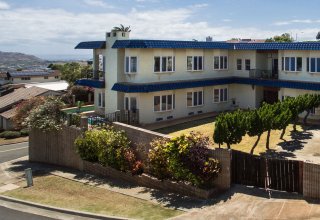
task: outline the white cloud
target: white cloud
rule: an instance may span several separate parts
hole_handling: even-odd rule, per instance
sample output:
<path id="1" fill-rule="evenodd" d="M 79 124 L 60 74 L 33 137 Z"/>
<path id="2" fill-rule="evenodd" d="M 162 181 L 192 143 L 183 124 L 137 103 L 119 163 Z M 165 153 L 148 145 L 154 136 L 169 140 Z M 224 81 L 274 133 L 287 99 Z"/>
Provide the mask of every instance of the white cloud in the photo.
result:
<path id="1" fill-rule="evenodd" d="M 283 21 L 279 21 L 274 23 L 274 25 L 279 26 L 281 26 L 293 24 L 316 24 L 320 23 L 320 20 L 303 19 L 302 19 L 292 19 L 294 20 Z"/>
<path id="2" fill-rule="evenodd" d="M 107 8 L 114 8 L 114 6 L 108 4 L 102 0 L 84 0 L 84 3 L 90 6 L 98 7 Z"/>
<path id="3" fill-rule="evenodd" d="M 233 20 L 231 19 L 222 19 L 223 22 L 231 22 Z"/>
<path id="4" fill-rule="evenodd" d="M 10 9 L 10 5 L 7 3 L 3 1 L 0 1 L 0 10 L 6 10 Z"/>
<path id="5" fill-rule="evenodd" d="M 200 8 L 204 8 L 210 6 L 208 4 L 204 3 L 200 4 L 196 4 L 191 6 L 191 7 Z"/>
<path id="6" fill-rule="evenodd" d="M 38 9 L 24 8 L 0 11 L 0 31 L 1 35 L 0 48 L 3 50 L 13 50 L 33 53 L 60 54 L 69 54 L 74 52 L 74 47 L 79 41 L 94 40 L 104 40 L 106 31 L 110 31 L 116 25 L 123 24 L 132 28 L 131 38 L 146 39 L 166 39 L 189 40 L 193 39 L 204 40 L 206 36 L 213 36 L 213 40 L 226 40 L 234 37 L 243 38 L 267 38 L 287 32 L 292 34 L 304 32 L 298 38 L 308 40 L 314 38 L 319 29 L 284 29 L 280 31 L 269 30 L 264 27 L 258 28 L 244 27 L 216 26 L 212 25 L 205 21 L 199 21 L 193 22 L 193 17 L 196 9 L 187 7 L 185 8 L 166 10 L 165 14 L 161 9 L 149 10 L 134 9 L 126 13 L 73 13 L 60 9 Z"/>

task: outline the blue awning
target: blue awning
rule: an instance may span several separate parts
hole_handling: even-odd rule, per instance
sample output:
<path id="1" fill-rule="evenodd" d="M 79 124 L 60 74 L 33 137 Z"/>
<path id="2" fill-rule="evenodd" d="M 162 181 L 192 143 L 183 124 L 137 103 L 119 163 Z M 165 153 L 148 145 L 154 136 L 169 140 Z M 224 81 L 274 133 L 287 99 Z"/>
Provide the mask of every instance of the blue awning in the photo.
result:
<path id="1" fill-rule="evenodd" d="M 266 79 L 262 79 L 239 77 L 227 77 L 225 78 L 219 78 L 198 80 L 194 80 L 174 81 L 170 82 L 148 83 L 129 83 L 125 82 L 121 83 L 115 83 L 112 88 L 112 90 L 127 93 L 144 93 L 161 91 L 170 90 L 183 89 L 201 87 L 220 85 L 231 84 L 243 84 L 261 86 L 283 88 L 287 88 L 300 89 L 307 90 L 320 91 L 320 83 L 312 82 L 307 82 L 284 80 Z"/>
<path id="2" fill-rule="evenodd" d="M 105 81 L 92 79 L 80 79 L 75 82 L 75 85 L 84 86 L 95 88 L 105 88 Z"/>
<path id="3" fill-rule="evenodd" d="M 105 49 L 106 47 L 106 42 L 104 41 L 88 41 L 84 42 L 80 42 L 75 48 L 76 49 Z"/>

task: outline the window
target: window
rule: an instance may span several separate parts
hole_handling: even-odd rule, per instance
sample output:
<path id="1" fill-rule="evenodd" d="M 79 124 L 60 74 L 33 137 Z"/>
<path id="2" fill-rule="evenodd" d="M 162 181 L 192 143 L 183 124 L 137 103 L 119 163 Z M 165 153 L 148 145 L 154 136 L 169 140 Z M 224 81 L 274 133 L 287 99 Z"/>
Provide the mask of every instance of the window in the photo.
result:
<path id="1" fill-rule="evenodd" d="M 320 71 L 320 58 L 307 58 L 307 71 L 313 73 L 317 72 L 318 74 Z"/>
<path id="2" fill-rule="evenodd" d="M 31 80 L 31 78 L 29 77 L 21 77 L 21 80 Z"/>
<path id="3" fill-rule="evenodd" d="M 99 94 L 98 92 L 98 107 L 102 107 L 103 109 L 105 106 L 105 93 L 104 92 L 100 92 Z"/>
<path id="4" fill-rule="evenodd" d="M 298 71 L 302 71 L 302 57 L 282 57 L 282 70 L 285 71 L 295 72 Z"/>
<path id="5" fill-rule="evenodd" d="M 214 103 L 227 102 L 228 100 L 228 88 L 218 88 L 213 90 L 213 101 Z"/>
<path id="6" fill-rule="evenodd" d="M 250 71 L 251 67 L 251 60 L 250 59 L 246 59 L 245 62 L 245 70 Z"/>
<path id="7" fill-rule="evenodd" d="M 55 79 L 59 79 L 59 76 L 55 76 Z"/>
<path id="8" fill-rule="evenodd" d="M 125 59 L 125 72 L 128 73 L 136 73 L 137 71 L 137 57 L 135 56 L 127 56 Z"/>
<path id="9" fill-rule="evenodd" d="M 187 107 L 189 107 L 202 106 L 203 104 L 203 91 L 195 91 L 193 92 L 187 92 Z"/>
<path id="10" fill-rule="evenodd" d="M 136 110 L 137 108 L 137 102 L 136 97 L 125 97 L 125 101 L 124 106 L 125 110 Z"/>
<path id="11" fill-rule="evenodd" d="M 187 56 L 187 70 L 190 71 L 199 71 L 203 70 L 203 56 Z"/>
<path id="12" fill-rule="evenodd" d="M 214 56 L 214 69 L 217 70 L 224 70 L 228 69 L 228 57 L 226 56 Z"/>
<path id="13" fill-rule="evenodd" d="M 161 112 L 173 110 L 175 107 L 175 95 L 172 94 L 168 95 L 154 96 L 154 111 L 157 112 Z"/>
<path id="14" fill-rule="evenodd" d="M 44 79 L 48 79 L 48 76 L 44 76 Z"/>
<path id="15" fill-rule="evenodd" d="M 161 56 L 158 56 L 154 57 L 154 72 L 174 72 L 175 70 L 175 57 L 173 56 L 167 56 L 159 57 Z"/>
<path id="16" fill-rule="evenodd" d="M 242 70 L 242 59 L 237 59 L 237 70 Z"/>

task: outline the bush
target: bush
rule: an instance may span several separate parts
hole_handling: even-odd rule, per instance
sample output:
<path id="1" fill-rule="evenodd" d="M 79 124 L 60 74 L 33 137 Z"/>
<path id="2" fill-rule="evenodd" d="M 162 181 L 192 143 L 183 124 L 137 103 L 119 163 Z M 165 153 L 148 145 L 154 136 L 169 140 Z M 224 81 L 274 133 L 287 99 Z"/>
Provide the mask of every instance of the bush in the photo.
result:
<path id="1" fill-rule="evenodd" d="M 0 138 L 11 139 L 17 138 L 21 136 L 21 133 L 17 131 L 5 131 L 1 133 L 0 134 Z"/>
<path id="2" fill-rule="evenodd" d="M 82 159 L 92 162 L 98 162 L 104 166 L 109 166 L 115 169 L 122 171 L 130 171 L 134 174 L 141 174 L 143 171 L 143 167 L 141 162 L 137 161 L 134 151 L 129 147 L 130 143 L 123 131 L 118 131 L 109 126 L 105 128 L 100 130 L 96 129 L 85 132 L 84 136 L 76 139 L 75 144 L 77 148 L 77 151 L 80 155 Z"/>
<path id="3" fill-rule="evenodd" d="M 45 102 L 41 105 L 31 111 L 26 119 L 26 124 L 27 124 L 29 128 L 34 128 L 39 129 L 43 131 L 59 130 L 60 129 L 63 122 L 61 117 L 62 115 L 60 110 L 63 108 L 64 104 L 61 100 L 60 98 L 52 97 L 46 97 Z"/>
<path id="4" fill-rule="evenodd" d="M 179 137 L 173 138 L 170 140 L 159 139 L 152 142 L 151 145 L 153 147 L 148 154 L 148 163 L 151 174 L 160 179 L 171 179 L 179 181 L 186 181 L 191 183 L 196 186 L 204 187 L 208 187 L 212 186 L 213 181 L 216 176 L 220 172 L 219 161 L 211 157 L 209 153 L 209 139 L 203 136 L 199 133 L 191 133 L 188 135 L 182 135 Z"/>
<path id="5" fill-rule="evenodd" d="M 21 136 L 28 136 L 29 134 L 29 129 L 22 129 L 21 131 L 20 129 Z"/>

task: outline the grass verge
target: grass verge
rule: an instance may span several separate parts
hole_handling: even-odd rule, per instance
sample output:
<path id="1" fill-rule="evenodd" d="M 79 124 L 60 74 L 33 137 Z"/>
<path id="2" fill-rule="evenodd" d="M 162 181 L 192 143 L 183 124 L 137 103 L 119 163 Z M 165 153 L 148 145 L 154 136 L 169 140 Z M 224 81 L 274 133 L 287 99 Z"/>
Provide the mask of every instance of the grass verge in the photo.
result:
<path id="1" fill-rule="evenodd" d="M 215 125 L 214 118 L 207 118 L 199 120 L 188 122 L 169 127 L 156 130 L 158 132 L 169 135 L 175 137 L 184 134 L 190 133 L 191 131 L 198 132 L 202 133 L 203 135 L 208 136 L 210 140 L 214 147 L 218 147 L 218 145 L 214 144 L 213 140 L 213 136 Z M 253 145 L 257 138 L 258 137 L 250 137 L 246 135 L 239 144 L 230 146 L 231 148 L 237 150 L 249 153 Z M 276 149 L 278 144 L 285 141 L 280 139 L 281 130 L 272 130 L 270 137 L 270 149 Z M 260 141 L 254 152 L 254 154 L 258 155 L 266 151 L 265 144 L 266 146 L 266 141 L 267 131 L 261 137 Z M 288 141 L 292 140 L 291 135 L 291 131 L 293 130 L 293 126 L 290 124 L 286 130 L 284 137 L 285 140 Z M 301 126 L 297 126 L 298 130 L 302 131 Z M 227 148 L 224 144 L 222 147 Z"/>
<path id="2" fill-rule="evenodd" d="M 21 188 L 3 193 L 4 195 L 37 203 L 69 209 L 77 210 L 101 214 L 138 219 L 165 219 L 179 215 L 184 212 L 167 208 L 154 204 L 150 202 L 127 196 L 104 189 L 91 186 L 81 183 L 55 176 L 50 175 L 48 176 L 40 176 L 34 178 L 34 186 L 29 188 Z"/>
<path id="3" fill-rule="evenodd" d="M 29 137 L 18 137 L 20 138 L 8 139 L 0 138 L 0 145 L 11 144 L 19 143 L 23 142 L 27 142 L 29 139 Z"/>

